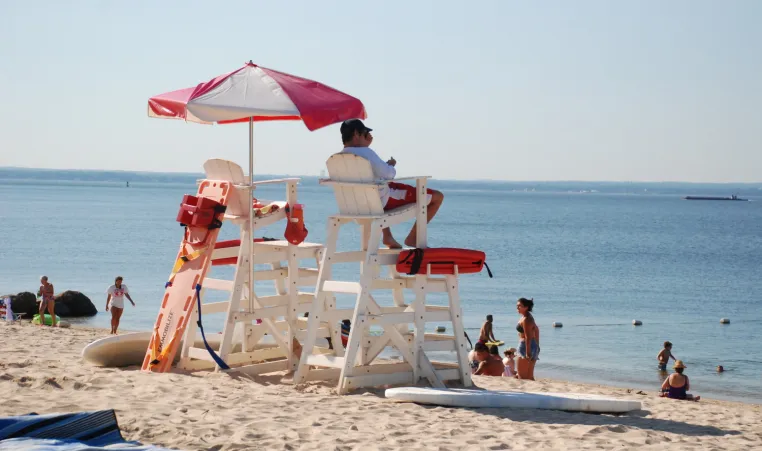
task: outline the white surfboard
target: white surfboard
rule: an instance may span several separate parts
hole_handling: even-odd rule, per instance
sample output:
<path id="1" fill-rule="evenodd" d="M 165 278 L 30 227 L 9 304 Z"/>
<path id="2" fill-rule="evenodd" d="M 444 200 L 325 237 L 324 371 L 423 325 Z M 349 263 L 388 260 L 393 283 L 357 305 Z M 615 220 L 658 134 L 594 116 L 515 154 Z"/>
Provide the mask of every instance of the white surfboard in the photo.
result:
<path id="1" fill-rule="evenodd" d="M 144 331 L 104 337 L 89 344 L 82 350 L 81 356 L 87 362 L 94 365 L 104 367 L 125 367 L 142 364 L 151 337 L 152 331 Z M 206 335 L 209 345 L 215 350 L 219 350 L 222 339 L 222 333 L 214 333 Z M 240 352 L 240 339 L 236 336 L 238 329 L 234 335 L 234 339 L 236 343 L 231 352 Z M 204 348 L 203 340 L 199 334 L 194 344 L 195 348 Z M 327 347 L 327 340 L 318 340 L 317 345 Z M 177 353 L 173 363 L 177 362 L 181 356 Z M 264 344 L 265 347 L 275 346 L 274 339 L 272 345 Z"/>
<path id="2" fill-rule="evenodd" d="M 105 367 L 124 367 L 142 364 L 152 334 L 151 330 L 104 337 L 89 344 L 83 349 L 81 355 L 84 360 L 93 365 Z M 219 333 L 214 333 L 207 336 L 209 344 L 213 349 L 218 349 L 223 336 Z M 204 348 L 203 339 L 199 336 L 194 346 Z M 175 363 L 180 359 L 180 353 L 175 356 Z"/>
<path id="3" fill-rule="evenodd" d="M 570 393 L 538 393 L 461 389 L 445 389 L 406 387 L 386 389 L 385 394 L 386 398 L 398 401 L 456 407 L 485 408 L 524 408 L 603 413 L 624 413 L 641 409 L 641 402 L 636 400 L 618 399 L 595 395 Z"/>

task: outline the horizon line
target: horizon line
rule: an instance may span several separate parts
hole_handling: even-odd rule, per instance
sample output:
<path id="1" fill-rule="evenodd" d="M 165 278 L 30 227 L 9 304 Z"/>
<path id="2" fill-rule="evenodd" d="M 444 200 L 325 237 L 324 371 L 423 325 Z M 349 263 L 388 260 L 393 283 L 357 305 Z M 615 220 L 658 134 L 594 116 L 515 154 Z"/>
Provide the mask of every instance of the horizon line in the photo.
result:
<path id="1" fill-rule="evenodd" d="M 495 182 L 518 183 L 644 183 L 663 184 L 667 183 L 686 184 L 731 185 L 731 184 L 742 185 L 762 185 L 762 180 L 754 182 L 710 182 L 690 181 L 668 180 L 655 181 L 637 180 L 587 180 L 575 179 L 539 180 L 484 179 L 440 179 L 434 178 L 431 180 L 438 180 L 452 182 Z M 83 169 L 61 168 L 41 168 L 17 166 L 0 166 L 0 170 L 8 169 L 13 170 L 44 171 L 92 172 L 104 172 L 132 174 L 149 174 L 172 175 L 203 176 L 204 172 L 162 171 L 136 170 L 104 169 Z M 277 176 L 306 177 L 319 178 L 324 176 L 317 175 L 278 173 L 262 173 L 261 176 Z"/>

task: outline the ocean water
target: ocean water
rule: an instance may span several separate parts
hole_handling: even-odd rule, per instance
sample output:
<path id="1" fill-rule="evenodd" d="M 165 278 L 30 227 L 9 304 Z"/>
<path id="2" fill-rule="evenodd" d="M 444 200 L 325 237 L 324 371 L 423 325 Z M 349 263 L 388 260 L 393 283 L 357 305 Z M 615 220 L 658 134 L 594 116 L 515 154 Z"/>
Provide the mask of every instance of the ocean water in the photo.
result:
<path id="1" fill-rule="evenodd" d="M 466 330 L 474 342 L 485 314 L 495 315 L 495 336 L 516 347 L 516 299 L 523 296 L 535 298 L 535 316 L 541 329 L 542 350 L 536 376 L 576 380 L 655 390 L 663 378 L 656 369 L 656 356 L 665 340 L 674 342 L 673 354 L 686 363 L 694 392 L 711 397 L 762 403 L 762 185 L 727 186 L 713 185 L 559 182 L 550 183 L 454 182 L 434 180 L 430 185 L 445 192 L 445 204 L 429 228 L 430 245 L 483 249 L 495 278 L 482 274 L 462 276 L 461 292 Z M 124 276 L 138 307 L 127 306 L 121 326 L 125 330 L 150 330 L 181 238 L 182 229 L 174 220 L 182 194 L 195 192 L 195 174 L 134 174 L 67 171 L 37 171 L 4 168 L 0 172 L 0 294 L 36 290 L 40 274 L 48 275 L 58 291 L 73 289 L 87 294 L 101 311 L 94 318 L 73 320 L 90 326 L 107 327 L 111 318 L 104 310 L 107 289 L 116 275 Z M 299 200 L 305 204 L 309 241 L 324 242 L 326 216 L 336 210 L 331 191 L 307 176 L 299 187 Z M 727 195 L 736 193 L 752 202 L 684 201 L 680 196 L 692 194 Z M 284 199 L 284 187 L 268 186 L 257 190 L 259 198 Z M 349 280 L 357 268 L 347 264 L 338 269 L 338 276 Z M 342 236 L 345 249 L 359 237 L 352 229 Z M 282 237 L 282 224 L 264 231 L 265 236 Z M 235 238 L 235 227 L 225 225 L 222 238 Z M 409 225 L 394 228 L 397 238 L 403 239 Z M 205 323 L 209 329 L 219 328 L 219 321 L 212 317 Z M 228 269 L 214 268 L 214 276 L 231 276 Z M 728 370 L 721 375 L 713 370 L 719 363 Z M 731 319 L 729 326 L 718 323 L 723 316 Z M 258 291 L 268 295 L 269 286 L 258 286 Z M 631 325 L 633 318 L 644 322 L 639 328 Z M 563 328 L 551 328 L 553 321 L 563 322 Z M 220 292 L 207 297 L 225 299 Z M 446 302 L 442 296 L 431 302 Z"/>

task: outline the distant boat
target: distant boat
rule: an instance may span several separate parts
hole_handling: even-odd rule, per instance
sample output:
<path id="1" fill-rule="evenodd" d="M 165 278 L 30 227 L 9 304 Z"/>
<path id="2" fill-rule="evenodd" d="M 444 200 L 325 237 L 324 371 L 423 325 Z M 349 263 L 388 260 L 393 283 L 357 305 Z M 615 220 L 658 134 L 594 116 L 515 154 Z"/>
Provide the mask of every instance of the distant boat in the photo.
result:
<path id="1" fill-rule="evenodd" d="M 748 199 L 738 198 L 735 194 L 730 197 L 726 197 L 706 196 L 687 196 L 683 199 L 690 200 L 710 200 L 733 201 L 748 201 Z"/>
<path id="2" fill-rule="evenodd" d="M 127 187 L 131 186 L 129 185 L 129 181 L 126 182 L 126 187 Z"/>

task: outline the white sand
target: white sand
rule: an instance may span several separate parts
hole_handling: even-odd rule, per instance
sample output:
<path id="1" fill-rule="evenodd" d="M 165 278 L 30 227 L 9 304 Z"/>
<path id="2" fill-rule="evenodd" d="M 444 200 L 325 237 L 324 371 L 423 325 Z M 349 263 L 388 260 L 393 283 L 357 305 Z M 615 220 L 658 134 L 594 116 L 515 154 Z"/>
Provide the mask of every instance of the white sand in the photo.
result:
<path id="1" fill-rule="evenodd" d="M 699 403 L 661 399 L 653 391 L 643 396 L 625 389 L 548 380 L 534 382 L 478 377 L 474 381 L 481 387 L 532 391 L 582 392 L 640 399 L 645 409 L 641 412 L 620 416 L 519 409 L 458 409 L 394 403 L 383 399 L 383 390 L 364 390 L 348 396 L 336 397 L 332 386 L 321 384 L 296 387 L 281 383 L 279 374 L 254 378 L 207 372 L 191 374 L 144 374 L 135 368 L 123 370 L 95 368 L 81 362 L 79 354 L 83 346 L 107 333 L 103 330 L 77 328 L 62 329 L 0 322 L 1 348 L 0 357 L 0 416 L 115 408 L 125 438 L 177 449 L 454 449 L 659 449 L 743 449 L 762 448 L 762 406 L 702 399 Z"/>

